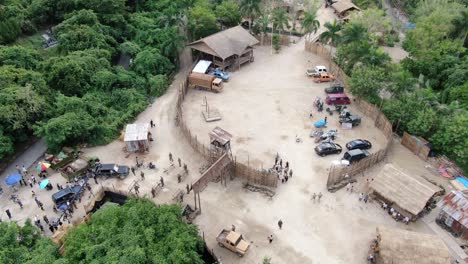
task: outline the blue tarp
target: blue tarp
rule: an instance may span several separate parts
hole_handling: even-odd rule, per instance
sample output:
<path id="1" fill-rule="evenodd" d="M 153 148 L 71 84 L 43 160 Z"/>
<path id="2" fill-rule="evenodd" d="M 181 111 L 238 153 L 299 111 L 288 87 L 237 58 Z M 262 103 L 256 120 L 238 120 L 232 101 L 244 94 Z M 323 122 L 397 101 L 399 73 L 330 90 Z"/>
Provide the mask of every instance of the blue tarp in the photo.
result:
<path id="1" fill-rule="evenodd" d="M 456 180 L 463 184 L 467 189 L 468 187 L 468 180 L 462 177 L 457 177 Z"/>

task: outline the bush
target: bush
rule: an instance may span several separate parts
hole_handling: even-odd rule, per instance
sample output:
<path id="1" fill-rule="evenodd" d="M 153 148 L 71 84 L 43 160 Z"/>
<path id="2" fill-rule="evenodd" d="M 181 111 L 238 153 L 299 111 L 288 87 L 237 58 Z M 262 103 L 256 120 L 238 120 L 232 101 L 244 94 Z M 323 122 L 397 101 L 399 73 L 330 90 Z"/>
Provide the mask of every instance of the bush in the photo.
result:
<path id="1" fill-rule="evenodd" d="M 279 53 L 280 49 L 281 49 L 280 40 L 280 36 L 278 34 L 274 34 L 272 38 L 272 44 L 273 48 L 275 51 L 275 53 Z"/>

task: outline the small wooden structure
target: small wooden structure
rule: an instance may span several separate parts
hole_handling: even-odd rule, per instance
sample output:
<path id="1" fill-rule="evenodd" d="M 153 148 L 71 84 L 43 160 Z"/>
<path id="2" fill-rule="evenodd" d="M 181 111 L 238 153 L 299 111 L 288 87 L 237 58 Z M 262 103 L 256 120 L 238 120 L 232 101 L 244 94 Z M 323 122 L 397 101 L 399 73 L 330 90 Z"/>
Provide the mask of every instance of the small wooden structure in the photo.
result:
<path id="1" fill-rule="evenodd" d="M 452 191 L 445 197 L 440 201 L 437 205 L 441 210 L 437 218 L 437 223 L 447 228 L 452 233 L 456 236 L 461 236 L 464 240 L 468 239 L 468 195 L 462 192 L 458 191 Z"/>
<path id="2" fill-rule="evenodd" d="M 377 235 L 374 248 L 376 263 L 383 264 L 450 264 L 451 255 L 445 243 L 438 237 L 434 235 L 414 232 L 393 228 L 379 226 L 377 229 Z"/>
<path id="3" fill-rule="evenodd" d="M 240 65 L 244 63 L 253 61 L 253 46 L 260 42 L 241 26 L 236 26 L 214 34 L 191 43 L 187 46 L 193 49 L 202 52 L 204 58 L 206 58 L 212 61 L 214 65 L 224 70 L 228 67 L 232 66 L 240 68 Z"/>
<path id="4" fill-rule="evenodd" d="M 333 4 L 332 5 L 333 10 L 334 9 L 336 14 L 341 18 L 344 18 L 348 16 L 351 11 L 360 11 L 361 9 L 354 4 L 351 0 L 341 0 Z"/>
<path id="5" fill-rule="evenodd" d="M 126 127 L 124 141 L 126 144 L 127 151 L 132 152 L 143 152 L 148 151 L 150 138 L 151 138 L 149 130 L 149 124 L 128 124 Z"/>
<path id="6" fill-rule="evenodd" d="M 370 188 L 372 191 L 379 199 L 384 201 L 400 213 L 414 220 L 425 207 L 435 194 L 442 192 L 442 189 L 419 176 L 406 174 L 392 165 L 390 164 L 386 164 L 380 173 L 374 179 L 370 184 Z"/>

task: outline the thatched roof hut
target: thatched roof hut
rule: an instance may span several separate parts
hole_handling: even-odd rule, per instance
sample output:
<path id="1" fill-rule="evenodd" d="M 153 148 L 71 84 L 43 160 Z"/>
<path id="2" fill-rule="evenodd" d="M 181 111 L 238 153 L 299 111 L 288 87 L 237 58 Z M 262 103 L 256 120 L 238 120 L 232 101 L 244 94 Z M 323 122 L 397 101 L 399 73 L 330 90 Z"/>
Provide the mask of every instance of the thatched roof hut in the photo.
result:
<path id="1" fill-rule="evenodd" d="M 405 212 L 409 213 L 407 216 L 415 217 L 422 211 L 430 199 L 438 192 L 442 191 L 439 187 L 434 185 L 423 178 L 419 176 L 406 174 L 399 169 L 390 164 L 386 164 L 378 176 L 376 176 L 370 185 L 370 189 L 376 194 L 388 202 L 393 203 L 393 207 L 399 211 L 398 208 L 406 211 L 401 213 L 405 215 Z"/>
<path id="2" fill-rule="evenodd" d="M 188 44 L 187 46 L 195 50 L 197 50 L 209 56 L 215 65 L 224 68 L 234 63 L 241 64 L 248 61 L 253 61 L 253 46 L 260 42 L 246 30 L 240 26 L 236 26 L 219 32 Z"/>
<path id="3" fill-rule="evenodd" d="M 356 10 L 356 11 L 360 11 L 361 9 L 351 2 L 351 0 L 340 0 L 340 1 L 333 4 L 332 3 L 332 8 L 336 10 L 335 11 L 340 17 L 344 17 L 348 15 L 348 12 Z"/>
<path id="4" fill-rule="evenodd" d="M 377 263 L 388 264 L 450 264 L 450 253 L 444 242 L 438 237 L 434 235 L 414 232 L 398 229 L 393 229 L 382 226 L 377 227 L 378 247 L 379 251 L 377 255 Z"/>

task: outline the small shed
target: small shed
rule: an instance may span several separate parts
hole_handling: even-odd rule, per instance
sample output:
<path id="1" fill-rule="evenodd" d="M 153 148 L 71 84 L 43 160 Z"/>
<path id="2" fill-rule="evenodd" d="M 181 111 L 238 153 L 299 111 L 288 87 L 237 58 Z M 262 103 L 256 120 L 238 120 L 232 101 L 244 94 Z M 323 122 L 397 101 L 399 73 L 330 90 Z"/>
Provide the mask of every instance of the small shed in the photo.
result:
<path id="1" fill-rule="evenodd" d="M 425 207 L 434 195 L 442 191 L 442 189 L 419 176 L 415 175 L 408 175 L 390 164 L 386 164 L 379 174 L 374 179 L 371 183 L 370 186 L 371 191 L 378 197 L 388 203 L 399 212 L 403 215 L 407 216 L 414 220 Z"/>
<path id="2" fill-rule="evenodd" d="M 438 237 L 434 235 L 408 231 L 401 229 L 391 228 L 380 226 L 377 229 L 377 236 L 376 240 L 377 244 L 376 257 L 377 263 L 388 264 L 450 264 L 451 255 L 445 243 Z"/>
<path id="3" fill-rule="evenodd" d="M 132 152 L 143 152 L 147 151 L 149 147 L 150 135 L 149 128 L 149 124 L 145 123 L 146 124 L 128 124 L 125 131 L 124 142 L 126 143 L 127 151 Z"/>
<path id="4" fill-rule="evenodd" d="M 351 0 L 340 0 L 340 1 L 333 4 L 332 3 L 332 8 L 334 9 L 336 14 L 341 18 L 345 17 L 352 11 L 360 11 L 361 9 L 354 4 Z"/>
<path id="5" fill-rule="evenodd" d="M 259 43 L 259 41 L 241 26 L 236 26 L 211 35 L 188 44 L 188 47 L 201 52 L 204 58 L 212 61 L 214 65 L 223 69 L 223 70 L 230 66 L 236 66 L 240 67 L 241 64 L 253 61 L 253 46 Z"/>
<path id="6" fill-rule="evenodd" d="M 447 227 L 450 232 L 456 236 L 460 236 L 464 239 L 468 239 L 468 195 L 460 191 L 451 191 L 448 195 L 443 198 L 437 205 L 441 210 L 437 218 L 437 223 L 446 227 Z"/>
<path id="7" fill-rule="evenodd" d="M 215 127 L 209 134 L 210 138 L 210 143 L 213 145 L 225 147 L 229 147 L 230 143 L 231 138 L 232 140 L 232 136 L 230 133 L 219 127 Z"/>

